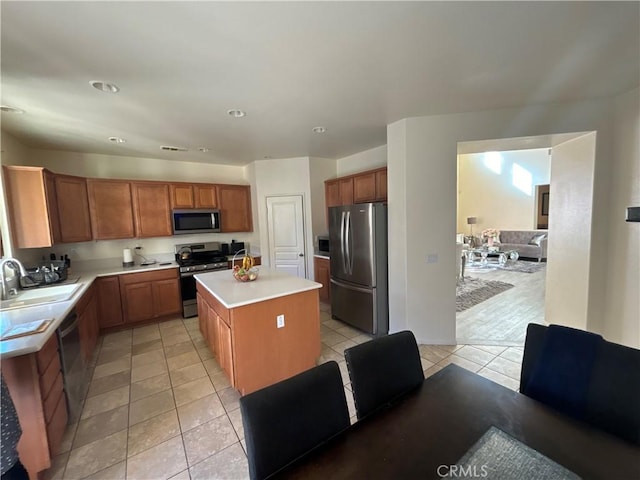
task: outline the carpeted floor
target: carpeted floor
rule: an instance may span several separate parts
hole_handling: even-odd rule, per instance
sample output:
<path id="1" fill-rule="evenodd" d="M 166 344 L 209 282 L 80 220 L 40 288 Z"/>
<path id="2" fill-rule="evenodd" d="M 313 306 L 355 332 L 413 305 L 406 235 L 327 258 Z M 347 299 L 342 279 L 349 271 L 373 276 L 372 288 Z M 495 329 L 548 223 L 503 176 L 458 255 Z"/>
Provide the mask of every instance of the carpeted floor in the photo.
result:
<path id="1" fill-rule="evenodd" d="M 509 283 L 498 281 L 488 281 L 476 278 L 465 276 L 464 281 L 459 281 L 456 290 L 456 312 L 461 312 L 496 295 L 513 287 L 514 285 Z"/>

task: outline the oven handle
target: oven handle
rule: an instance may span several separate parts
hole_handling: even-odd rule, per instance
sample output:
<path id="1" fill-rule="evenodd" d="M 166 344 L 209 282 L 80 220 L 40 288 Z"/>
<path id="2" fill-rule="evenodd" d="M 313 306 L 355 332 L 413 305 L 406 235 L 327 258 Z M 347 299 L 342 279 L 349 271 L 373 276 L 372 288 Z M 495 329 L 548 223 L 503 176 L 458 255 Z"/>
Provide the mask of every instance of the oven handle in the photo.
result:
<path id="1" fill-rule="evenodd" d="M 59 334 L 61 339 L 67 336 L 75 330 L 78 326 L 78 318 L 76 314 L 73 314 L 73 321 L 70 326 L 69 326 L 63 330 L 59 328 Z"/>

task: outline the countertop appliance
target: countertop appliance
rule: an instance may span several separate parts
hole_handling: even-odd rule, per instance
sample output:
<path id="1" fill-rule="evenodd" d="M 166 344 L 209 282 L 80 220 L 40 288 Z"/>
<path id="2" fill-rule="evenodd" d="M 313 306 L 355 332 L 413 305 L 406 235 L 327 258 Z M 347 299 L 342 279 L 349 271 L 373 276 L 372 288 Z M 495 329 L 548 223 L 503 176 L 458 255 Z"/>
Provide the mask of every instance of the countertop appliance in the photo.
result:
<path id="1" fill-rule="evenodd" d="M 90 377 L 88 367 L 82 354 L 80 335 L 78 325 L 78 318 L 74 309 L 62 322 L 57 330 L 57 334 L 59 343 L 61 366 L 63 374 L 64 388 L 67 400 L 68 418 L 68 423 L 73 424 L 79 420 L 83 405 L 83 402 L 88 389 Z"/>
<path id="2" fill-rule="evenodd" d="M 333 317 L 376 336 L 382 336 L 388 334 L 387 213 L 387 206 L 382 203 L 368 203 L 333 207 L 329 208 L 330 265 L 331 277 L 331 312 Z"/>
<path id="3" fill-rule="evenodd" d="M 172 226 L 174 234 L 211 233 L 220 232 L 220 212 L 216 209 L 174 209 L 172 212 Z"/>
<path id="4" fill-rule="evenodd" d="M 196 284 L 193 275 L 197 273 L 203 273 L 209 271 L 223 270 L 228 269 L 228 262 L 227 257 L 222 254 L 219 242 L 202 242 L 204 243 L 184 244 L 179 244 L 174 246 L 175 259 L 179 266 L 180 280 L 180 287 L 184 318 L 192 317 L 197 315 L 197 307 Z"/>

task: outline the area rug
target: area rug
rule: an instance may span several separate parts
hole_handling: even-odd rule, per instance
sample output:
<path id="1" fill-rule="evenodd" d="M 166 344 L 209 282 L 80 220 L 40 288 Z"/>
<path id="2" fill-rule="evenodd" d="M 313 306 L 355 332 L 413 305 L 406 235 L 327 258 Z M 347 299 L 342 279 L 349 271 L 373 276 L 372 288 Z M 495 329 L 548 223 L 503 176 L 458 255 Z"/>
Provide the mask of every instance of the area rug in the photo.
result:
<path id="1" fill-rule="evenodd" d="M 471 277 L 465 277 L 464 281 L 458 282 L 456 290 L 456 312 L 461 312 L 490 298 L 513 287 L 515 285 L 499 281 L 489 281 Z"/>

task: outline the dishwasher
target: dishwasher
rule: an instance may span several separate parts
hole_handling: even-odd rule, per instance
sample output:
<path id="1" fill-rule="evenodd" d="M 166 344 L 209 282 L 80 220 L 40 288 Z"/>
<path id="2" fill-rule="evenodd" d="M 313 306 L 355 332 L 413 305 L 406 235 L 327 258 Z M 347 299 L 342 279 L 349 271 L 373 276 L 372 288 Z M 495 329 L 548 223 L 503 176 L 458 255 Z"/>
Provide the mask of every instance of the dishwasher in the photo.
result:
<path id="1" fill-rule="evenodd" d="M 64 385 L 65 395 L 66 393 L 69 424 L 77 422 L 79 420 L 83 405 L 84 398 L 87 392 L 89 382 L 87 365 L 82 354 L 80 335 L 78 325 L 78 317 L 74 309 L 62 322 L 57 331 L 59 342 L 59 348 Z"/>

